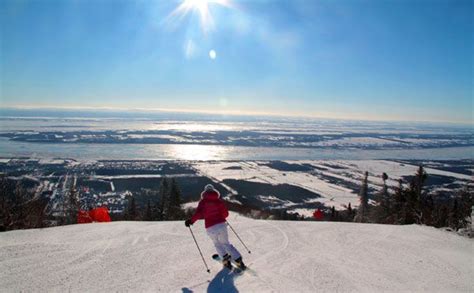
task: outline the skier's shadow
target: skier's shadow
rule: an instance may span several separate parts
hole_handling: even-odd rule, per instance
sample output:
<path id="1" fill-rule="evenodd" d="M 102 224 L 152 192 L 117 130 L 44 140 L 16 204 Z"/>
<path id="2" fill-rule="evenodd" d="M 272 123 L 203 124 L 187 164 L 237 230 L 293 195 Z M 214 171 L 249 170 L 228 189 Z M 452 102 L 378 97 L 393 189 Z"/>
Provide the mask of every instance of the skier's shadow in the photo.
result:
<path id="1" fill-rule="evenodd" d="M 237 293 L 238 291 L 234 284 L 234 279 L 236 275 L 234 273 L 230 273 L 228 269 L 224 268 L 218 273 L 216 275 L 212 281 L 209 284 L 207 291 L 209 293 L 218 293 L 222 292 L 231 293 Z"/>

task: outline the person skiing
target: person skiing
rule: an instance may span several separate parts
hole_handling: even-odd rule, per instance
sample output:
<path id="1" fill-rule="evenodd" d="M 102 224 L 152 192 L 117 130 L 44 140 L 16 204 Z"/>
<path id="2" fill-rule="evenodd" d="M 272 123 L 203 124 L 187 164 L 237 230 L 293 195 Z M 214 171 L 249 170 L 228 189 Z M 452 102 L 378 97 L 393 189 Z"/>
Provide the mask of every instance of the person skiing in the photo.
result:
<path id="1" fill-rule="evenodd" d="M 227 230 L 226 219 L 229 214 L 228 210 L 224 202 L 220 197 L 220 194 L 211 183 L 205 186 L 204 190 L 201 194 L 201 199 L 193 216 L 185 221 L 186 228 L 193 224 L 200 219 L 205 219 L 205 227 L 208 235 L 213 242 L 218 254 L 222 260 L 223 266 L 229 269 L 232 269 L 231 260 L 241 269 L 245 271 L 246 267 L 238 250 L 229 242 Z"/>

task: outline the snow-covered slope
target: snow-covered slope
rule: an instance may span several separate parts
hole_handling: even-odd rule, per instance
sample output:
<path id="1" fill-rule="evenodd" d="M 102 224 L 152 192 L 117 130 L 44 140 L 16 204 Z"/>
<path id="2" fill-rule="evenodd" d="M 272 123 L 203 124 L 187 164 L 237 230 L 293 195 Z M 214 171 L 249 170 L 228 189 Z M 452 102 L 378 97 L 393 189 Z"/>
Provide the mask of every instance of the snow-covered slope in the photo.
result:
<path id="1" fill-rule="evenodd" d="M 45 292 L 94 291 L 231 292 L 289 292 L 394 291 L 431 292 L 474 291 L 473 265 L 474 251 L 473 241 L 448 232 L 421 226 L 396 226 L 324 222 L 293 222 L 252 220 L 232 213 L 229 221 L 247 243 L 253 254 L 243 256 L 252 270 L 239 277 L 220 269 L 221 265 L 209 258 L 214 251 L 201 223 L 194 224 L 193 230 L 211 269 L 211 274 L 207 273 L 188 229 L 180 222 L 120 222 L 77 225 L 43 229 L 6 232 L 0 234 L 0 285 L 1 291 L 40 291 Z M 230 235 L 232 241 L 244 254 L 244 250 L 234 235 Z"/>

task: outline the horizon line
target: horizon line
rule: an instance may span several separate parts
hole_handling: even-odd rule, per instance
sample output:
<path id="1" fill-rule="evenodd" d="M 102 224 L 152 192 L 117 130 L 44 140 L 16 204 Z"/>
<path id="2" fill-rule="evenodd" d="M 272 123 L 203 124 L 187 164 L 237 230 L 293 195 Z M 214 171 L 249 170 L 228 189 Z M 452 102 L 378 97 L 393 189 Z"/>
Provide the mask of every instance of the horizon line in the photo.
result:
<path id="1" fill-rule="evenodd" d="M 63 105 L 59 106 L 43 105 L 12 105 L 2 106 L 0 103 L 0 110 L 44 110 L 69 111 L 73 110 L 86 112 L 89 111 L 112 111 L 126 112 L 157 113 L 191 114 L 212 114 L 222 116 L 239 116 L 256 117 L 258 116 L 280 118 L 318 119 L 337 120 L 343 121 L 378 122 L 407 123 L 420 123 L 443 124 L 447 124 L 469 126 L 474 126 L 474 121 L 466 122 L 456 121 L 422 120 L 393 119 L 367 118 L 362 118 L 358 116 L 346 117 L 348 116 L 315 115 L 300 113 L 299 114 L 295 113 L 288 114 L 277 112 L 249 111 L 237 110 L 225 110 L 219 109 L 214 111 L 198 109 L 189 109 L 183 108 L 179 109 L 175 108 L 162 108 L 156 107 L 152 108 L 136 107 L 95 106 L 69 106 Z M 26 118 L 36 118 L 34 117 L 23 117 Z"/>

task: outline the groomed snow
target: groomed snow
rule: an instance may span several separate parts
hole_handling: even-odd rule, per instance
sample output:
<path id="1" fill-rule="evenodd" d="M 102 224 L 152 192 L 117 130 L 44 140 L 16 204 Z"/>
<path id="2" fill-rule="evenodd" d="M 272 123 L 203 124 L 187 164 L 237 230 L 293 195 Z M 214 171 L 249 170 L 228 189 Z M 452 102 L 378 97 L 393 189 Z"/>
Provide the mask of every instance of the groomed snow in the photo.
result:
<path id="1" fill-rule="evenodd" d="M 247 243 L 253 254 L 243 256 L 252 271 L 237 277 L 221 269 L 221 265 L 209 258 L 214 251 L 201 222 L 194 225 L 193 230 L 211 269 L 211 274 L 207 273 L 189 232 L 182 222 L 119 222 L 76 225 L 42 229 L 6 232 L 0 234 L 0 286 L 2 292 L 36 291 L 43 292 L 85 291 L 90 292 L 116 291 L 211 292 L 377 292 L 384 291 L 473 292 L 473 241 L 449 232 L 415 225 L 401 226 L 324 222 L 294 222 L 253 220 L 232 213 L 229 220 Z M 241 252 L 245 251 L 234 235 L 230 235 L 231 240 Z"/>

